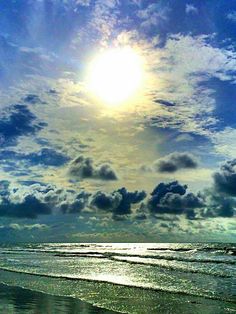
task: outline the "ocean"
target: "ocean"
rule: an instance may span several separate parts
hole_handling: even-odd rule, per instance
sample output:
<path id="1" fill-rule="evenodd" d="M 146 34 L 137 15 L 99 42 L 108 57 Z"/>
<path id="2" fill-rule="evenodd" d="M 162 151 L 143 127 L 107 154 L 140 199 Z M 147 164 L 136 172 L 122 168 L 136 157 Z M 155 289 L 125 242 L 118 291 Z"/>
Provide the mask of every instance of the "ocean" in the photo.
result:
<path id="1" fill-rule="evenodd" d="M 34 294 L 36 300 L 47 300 L 47 304 L 55 304 L 48 313 L 114 313 L 182 313 L 208 313 L 214 314 L 223 313 L 236 313 L 236 244 L 203 243 L 187 244 L 129 244 L 117 243 L 91 244 L 47 243 L 40 244 L 1 245 L 0 254 L 0 313 L 47 313 L 45 308 L 42 312 L 35 302 L 23 311 L 12 300 L 12 290 L 17 289 L 19 295 Z M 76 304 L 72 311 L 72 307 L 59 306 L 60 301 L 66 304 Z M 20 302 L 24 304 L 25 297 L 22 297 Z M 38 293 L 48 297 L 39 297 Z M 9 289 L 9 293 L 3 292 Z M 38 305 L 43 306 L 41 301 Z"/>

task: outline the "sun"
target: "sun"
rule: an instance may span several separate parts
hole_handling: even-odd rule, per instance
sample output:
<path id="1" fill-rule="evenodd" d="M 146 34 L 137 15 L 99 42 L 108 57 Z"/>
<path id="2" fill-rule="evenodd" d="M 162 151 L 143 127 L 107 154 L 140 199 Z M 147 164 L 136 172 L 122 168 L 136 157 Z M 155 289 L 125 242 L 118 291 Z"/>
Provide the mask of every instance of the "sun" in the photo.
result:
<path id="1" fill-rule="evenodd" d="M 117 105 L 125 102 L 135 96 L 142 85 L 144 76 L 144 66 L 142 57 L 133 49 L 129 47 L 124 47 L 120 48 L 116 48 L 105 51 L 97 55 L 91 62 L 89 66 L 87 82 L 88 87 L 91 93 L 104 103 L 111 105 Z"/>

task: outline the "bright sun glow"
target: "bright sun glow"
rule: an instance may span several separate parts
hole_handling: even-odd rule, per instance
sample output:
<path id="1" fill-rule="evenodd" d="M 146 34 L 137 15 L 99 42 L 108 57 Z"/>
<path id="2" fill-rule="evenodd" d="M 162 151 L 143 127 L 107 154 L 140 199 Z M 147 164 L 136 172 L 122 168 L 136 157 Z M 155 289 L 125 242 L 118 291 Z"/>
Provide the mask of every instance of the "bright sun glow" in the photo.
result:
<path id="1" fill-rule="evenodd" d="M 143 61 L 139 54 L 134 49 L 127 47 L 123 48 L 117 48 L 106 51 L 94 58 L 90 64 L 88 76 L 88 87 L 91 92 L 102 101 L 110 105 L 115 105 L 120 104 L 135 96 L 141 86 L 143 79 Z"/>

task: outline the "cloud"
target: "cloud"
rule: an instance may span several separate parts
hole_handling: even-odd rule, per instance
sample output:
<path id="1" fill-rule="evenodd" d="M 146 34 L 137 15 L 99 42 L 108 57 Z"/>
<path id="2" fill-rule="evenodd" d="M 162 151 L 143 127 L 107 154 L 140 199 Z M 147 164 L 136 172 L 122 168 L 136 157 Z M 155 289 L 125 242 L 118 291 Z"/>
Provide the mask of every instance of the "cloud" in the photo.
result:
<path id="1" fill-rule="evenodd" d="M 192 154 L 186 153 L 180 153 L 176 152 L 168 155 L 163 158 L 158 159 L 154 164 L 155 169 L 159 172 L 166 172 L 170 173 L 175 172 L 182 169 L 192 169 L 197 168 L 198 164 L 197 160 L 196 159 Z"/>
<path id="2" fill-rule="evenodd" d="M 113 32 L 115 28 L 119 21 L 119 17 L 120 9 L 119 11 L 120 4 L 120 0 L 97 0 L 90 3 L 90 10 L 86 12 L 88 12 L 88 22 L 77 30 L 77 37 L 73 41 L 73 46 L 76 50 L 82 45 L 84 48 L 87 44 L 87 47 L 91 47 L 93 43 L 104 45 L 108 45 L 109 40 L 111 40 Z M 76 9 L 76 13 L 80 11 Z"/>
<path id="3" fill-rule="evenodd" d="M 142 201 L 146 196 L 146 192 L 144 191 L 139 192 L 139 191 L 132 192 L 128 192 L 126 188 L 122 188 L 117 190 L 110 194 L 104 193 L 99 191 L 92 197 L 91 206 L 94 206 L 98 209 L 110 212 L 112 212 L 114 217 L 119 216 L 131 214 L 131 204 L 136 204 Z"/>
<path id="4" fill-rule="evenodd" d="M 224 164 L 221 167 L 219 172 L 214 173 L 213 177 L 214 181 L 214 186 L 217 192 L 231 196 L 236 196 L 236 158 L 232 160 L 228 161 Z"/>
<path id="5" fill-rule="evenodd" d="M 24 183 L 19 187 L 11 187 L 9 181 L 2 181 L 0 184 L 1 188 L 0 201 L 0 216 L 35 218 L 39 215 L 51 214 L 55 213 L 74 214 L 86 211 L 100 210 L 108 213 L 112 213 L 114 220 L 116 216 L 128 215 L 132 213 L 131 208 L 131 204 L 137 204 L 143 200 L 146 196 L 146 192 L 140 191 L 128 192 L 126 188 L 122 188 L 110 193 L 99 191 L 92 195 L 92 194 L 84 190 L 78 192 L 73 189 L 67 189 L 59 188 L 53 185 L 47 185 L 35 182 Z"/>
<path id="6" fill-rule="evenodd" d="M 8 225 L 2 225 L 0 226 L 0 230 L 11 231 L 9 230 L 22 231 L 29 230 L 27 231 L 38 230 L 43 230 L 48 228 L 48 226 L 44 224 L 26 224 L 22 225 L 17 223 L 12 223 Z"/>
<path id="7" fill-rule="evenodd" d="M 172 60 L 168 59 L 168 70 L 172 69 L 172 75 L 177 71 L 181 77 L 184 77 L 184 80 L 189 80 L 189 75 L 196 73 L 200 76 L 194 78 L 197 80 L 206 80 L 208 74 L 208 79 L 214 77 L 224 81 L 228 80 L 232 80 L 235 78 L 236 62 L 236 57 L 235 53 L 232 49 L 232 46 L 226 46 L 223 48 L 218 48 L 211 45 L 214 37 L 205 35 L 195 36 L 176 34 L 178 35 L 171 35 L 167 41 L 163 51 L 164 53 L 163 57 L 172 58 Z M 188 83 L 194 83 L 193 78 Z"/>
<path id="8" fill-rule="evenodd" d="M 206 205 L 202 212 L 203 217 L 233 217 L 234 215 L 236 204 L 236 200 L 231 197 L 230 197 L 217 193 L 214 188 L 213 189 L 209 189 L 205 190 L 202 194 L 202 196 Z"/>
<path id="9" fill-rule="evenodd" d="M 118 207 L 122 199 L 122 195 L 120 193 L 116 192 L 111 193 L 111 194 L 98 191 L 93 195 L 92 200 L 90 204 L 92 207 L 96 207 L 98 209 L 110 212 L 113 212 L 114 209 Z"/>
<path id="10" fill-rule="evenodd" d="M 43 183 L 39 181 L 31 180 L 19 180 L 18 183 L 24 186 L 29 186 L 36 185 L 40 186 L 40 185 L 45 187 L 48 185 L 45 183 Z"/>
<path id="11" fill-rule="evenodd" d="M 1 180 L 0 183 L 0 197 L 4 198 L 9 196 L 10 194 L 9 188 L 10 184 L 10 181 L 6 180 Z"/>
<path id="12" fill-rule="evenodd" d="M 86 7 L 90 5 L 91 0 L 76 0 L 75 3 L 76 1 L 76 5 L 82 6 L 86 6 Z"/>
<path id="13" fill-rule="evenodd" d="M 199 196 L 192 193 L 186 193 L 187 189 L 187 185 L 182 185 L 177 182 L 179 181 L 175 181 L 165 184 L 166 183 L 161 183 L 155 188 L 151 194 L 151 198 L 148 201 L 148 207 L 151 213 L 158 213 L 179 214 L 186 213 L 190 210 L 192 210 L 203 207 L 204 205 L 203 199 Z"/>
<path id="14" fill-rule="evenodd" d="M 23 200 L 23 201 L 19 203 L 15 203 L 11 202 L 7 199 L 2 199 L 2 201 L 0 205 L 0 216 L 20 217 L 35 218 L 39 215 L 43 215 L 52 213 L 50 208 L 47 204 L 42 202 L 33 195 L 27 195 Z"/>
<path id="15" fill-rule="evenodd" d="M 112 215 L 113 220 L 143 221 L 147 219 L 149 213 L 157 215 L 159 219 L 173 214 L 177 221 L 177 215 L 185 215 L 188 220 L 194 219 L 195 217 L 204 219 L 210 217 L 233 217 L 235 212 L 236 201 L 232 198 L 223 195 L 218 193 L 213 189 L 209 189 L 197 194 L 191 193 L 187 193 L 187 186 L 179 184 L 177 180 L 169 183 L 161 183 L 154 189 L 146 203 L 142 202 L 147 195 L 145 191 L 138 191 L 130 192 L 124 187 L 111 193 L 107 193 L 99 191 L 92 195 L 85 190 L 78 192 L 73 189 L 65 189 L 50 185 L 43 184 L 35 182 L 30 182 L 19 187 L 10 187 L 10 181 L 1 181 L 0 208 L 0 216 L 24 218 L 36 218 L 41 215 L 47 215 L 59 213 L 67 214 L 90 213 L 96 210 L 98 216 L 103 212 Z M 133 208 L 131 205 L 141 203 L 140 208 Z"/>
<path id="16" fill-rule="evenodd" d="M 172 107 L 176 105 L 174 104 L 176 103 L 172 102 L 166 100 L 160 99 L 155 99 L 154 102 L 155 102 L 168 107 Z"/>
<path id="17" fill-rule="evenodd" d="M 50 148 L 44 148 L 38 152 L 27 154 L 24 156 L 22 156 L 22 158 L 29 161 L 29 164 L 33 165 L 37 165 L 54 166 L 58 167 L 63 165 L 69 161 L 71 159 L 70 158 L 62 153 Z"/>
<path id="18" fill-rule="evenodd" d="M 35 218 L 40 215 L 46 215 L 60 213 L 68 214 L 81 212 L 87 206 L 89 198 L 91 194 L 85 191 L 78 192 L 73 189 L 69 189 L 59 188 L 54 185 L 51 185 L 39 182 L 28 181 L 18 182 L 22 185 L 18 186 L 13 185 L 8 181 L 1 181 L 0 184 L 1 191 L 0 196 L 0 216 L 5 216 L 25 218 Z"/>
<path id="19" fill-rule="evenodd" d="M 37 132 L 41 130 L 47 124 L 40 122 L 38 122 L 36 116 L 28 109 L 26 105 L 17 104 L 11 106 L 6 109 L 4 113 L 2 112 L 0 120 L 0 140 L 2 145 L 14 145 L 17 143 L 17 139 L 21 136 L 33 135 Z"/>
<path id="20" fill-rule="evenodd" d="M 168 6 L 162 6 L 161 4 L 157 3 L 150 3 L 146 8 L 138 10 L 137 15 L 142 21 L 141 23 L 141 27 L 146 30 L 147 30 L 158 25 L 162 24 L 168 20 L 168 16 L 170 9 Z"/>
<path id="21" fill-rule="evenodd" d="M 208 190 L 204 190 L 196 194 L 187 191 L 187 185 L 183 185 L 176 181 L 168 183 L 160 183 L 155 187 L 147 201 L 144 201 L 147 195 L 145 191 L 139 191 L 129 192 L 125 186 L 110 193 L 102 191 L 98 191 L 92 194 L 84 190 L 78 191 L 72 188 L 68 189 L 62 188 L 49 184 L 32 180 L 24 181 L 18 181 L 18 185 L 7 180 L 0 181 L 0 216 L 16 217 L 23 218 L 35 218 L 41 215 L 47 215 L 61 213 L 67 214 L 90 213 L 96 211 L 98 217 L 101 212 L 107 213 L 115 220 L 127 220 L 140 222 L 146 220 L 150 214 L 154 218 L 175 215 L 173 219 L 177 220 L 177 215 L 185 215 L 189 221 L 195 218 L 202 219 L 210 217 L 233 217 L 235 212 L 236 202 L 233 196 L 236 196 L 235 189 L 235 170 L 236 160 L 226 162 L 214 176 L 214 186 Z M 139 207 L 131 205 L 142 203 Z"/>
<path id="22" fill-rule="evenodd" d="M 113 180 L 117 180 L 118 178 L 116 173 L 109 164 L 94 165 L 93 159 L 88 157 L 85 157 L 81 155 L 72 161 L 69 168 L 69 175 L 75 178 L 82 179 L 98 179 L 108 181 Z"/>
<path id="23" fill-rule="evenodd" d="M 192 4 L 186 4 L 185 10 L 186 14 L 197 14 L 198 13 L 198 9 Z"/>
<path id="24" fill-rule="evenodd" d="M 212 85 L 206 83 L 212 80 L 217 80 L 223 84 L 236 82 L 236 54 L 231 45 L 225 45 L 219 48 L 214 45 L 214 36 L 201 35 L 195 36 L 178 34 L 174 35 L 172 33 L 167 39 L 163 48 L 157 49 L 155 46 L 152 51 L 153 55 L 153 63 L 157 58 L 160 62 L 155 65 L 155 71 L 157 78 L 163 82 L 163 87 L 153 92 L 153 101 L 160 99 L 165 95 L 165 100 L 175 104 L 175 106 L 162 106 L 156 109 L 157 111 L 156 116 L 153 110 L 146 117 L 147 123 L 150 127 L 176 129 L 185 132 L 207 136 L 211 141 L 214 137 L 216 127 L 219 121 L 215 111 L 217 103 Z"/>
<path id="25" fill-rule="evenodd" d="M 6 11 L 3 13 L 4 3 L 0 3 L 1 8 L 0 11 L 5 15 L 5 19 L 1 29 L 0 42 L 1 52 L 0 50 L 1 70 L 0 77 L 1 75 L 0 86 L 7 87 L 12 83 L 17 84 L 21 82 L 29 80 L 29 75 L 31 78 L 35 75 L 43 75 L 50 76 L 52 72 L 56 72 L 57 70 L 55 66 L 56 59 L 52 49 L 48 49 L 47 44 L 44 42 L 36 43 L 36 37 L 40 37 L 39 32 L 42 36 L 43 29 L 39 25 L 42 21 L 43 7 L 39 8 L 35 2 L 30 4 L 25 1 L 24 6 L 20 7 L 16 5 L 15 12 L 14 14 L 11 6 L 5 7 Z M 32 11 L 29 15 L 29 19 L 25 19 L 14 23 L 11 22 L 14 15 L 20 16 L 25 10 L 29 9 L 29 4 Z M 27 32 L 20 33 L 18 32 L 19 28 L 28 29 Z M 29 46 L 27 47 L 20 45 L 27 42 Z M 33 15 L 37 16 L 37 18 L 33 18 Z"/>
<path id="26" fill-rule="evenodd" d="M 132 192 L 128 192 L 126 188 L 123 187 L 123 188 L 117 190 L 117 192 L 121 194 L 122 198 L 120 203 L 118 207 L 114 209 L 114 214 L 120 215 L 127 214 L 131 213 L 131 204 L 135 204 L 141 202 L 146 196 L 146 192 L 144 191 L 139 192 L 139 191 Z"/>
<path id="27" fill-rule="evenodd" d="M 228 13 L 226 17 L 228 17 L 226 18 L 233 22 L 236 22 L 236 11 L 231 11 L 233 12 Z"/>
<path id="28" fill-rule="evenodd" d="M 21 153 L 9 150 L 6 150 L 0 151 L 0 160 L 5 161 L 9 162 L 10 160 L 18 162 L 19 161 L 23 161 L 25 162 L 27 166 L 33 166 L 37 165 L 50 166 L 59 167 L 69 162 L 70 158 L 62 153 L 50 148 L 44 148 L 40 150 L 41 151 L 30 153 Z"/>
<path id="29" fill-rule="evenodd" d="M 34 94 L 28 94 L 27 96 L 23 98 L 23 101 L 27 103 L 34 104 L 32 105 L 37 104 L 45 104 L 45 102 L 44 102 L 40 99 L 38 95 Z"/>
<path id="30" fill-rule="evenodd" d="M 82 211 L 88 204 L 89 196 L 90 198 L 91 194 L 87 192 L 83 191 L 81 192 L 75 196 L 75 198 L 71 201 L 66 200 L 61 202 L 59 206 L 60 210 L 65 214 L 69 214 L 78 213 Z"/>
<path id="31" fill-rule="evenodd" d="M 221 155 L 225 158 L 230 159 L 234 158 L 236 155 L 235 139 L 236 133 L 236 129 L 235 129 L 231 127 L 227 127 L 222 130 L 213 134 L 212 135 L 212 142 L 213 142 L 216 153 L 220 154 Z"/>
<path id="32" fill-rule="evenodd" d="M 134 218 L 139 221 L 142 221 L 147 219 L 147 215 L 144 213 L 137 213 Z"/>

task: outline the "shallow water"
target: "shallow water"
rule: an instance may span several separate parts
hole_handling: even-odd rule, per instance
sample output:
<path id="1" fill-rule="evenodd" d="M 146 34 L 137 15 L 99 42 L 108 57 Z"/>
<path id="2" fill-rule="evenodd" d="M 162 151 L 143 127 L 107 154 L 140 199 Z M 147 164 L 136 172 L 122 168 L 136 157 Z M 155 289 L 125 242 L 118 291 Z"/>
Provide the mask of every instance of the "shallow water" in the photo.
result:
<path id="1" fill-rule="evenodd" d="M 84 300 L 92 304 L 117 311 L 129 313 L 187 313 L 191 311 L 195 313 L 236 313 L 236 249 L 234 245 L 226 244 L 36 244 L 28 244 L 16 246 L 6 246 L 1 248 L 0 257 L 0 282 L 24 287 L 57 295 L 70 296 Z"/>

